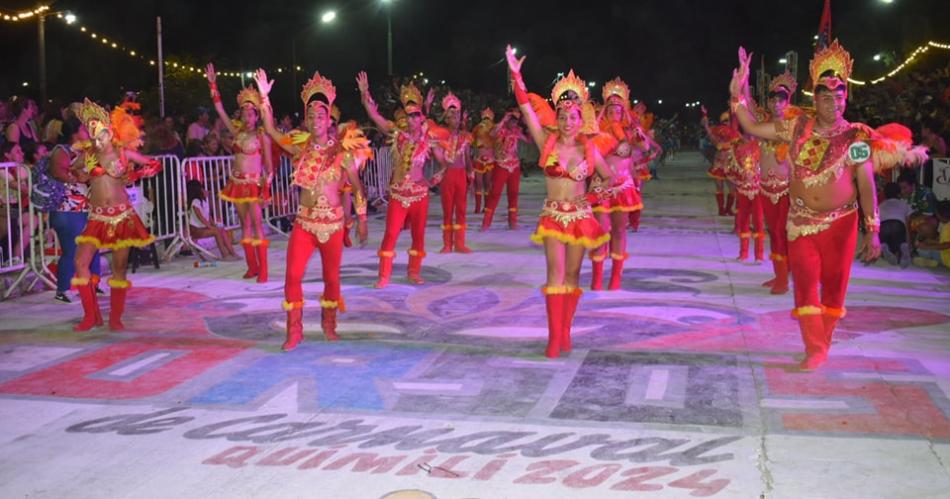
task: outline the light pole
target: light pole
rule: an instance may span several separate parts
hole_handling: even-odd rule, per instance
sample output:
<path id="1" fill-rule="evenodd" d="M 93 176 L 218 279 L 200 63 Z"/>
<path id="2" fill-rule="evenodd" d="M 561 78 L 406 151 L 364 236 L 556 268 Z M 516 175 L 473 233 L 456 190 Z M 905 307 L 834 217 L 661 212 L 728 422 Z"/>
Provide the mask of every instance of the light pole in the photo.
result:
<path id="1" fill-rule="evenodd" d="M 392 35 L 391 6 L 392 0 L 381 0 L 382 3 L 386 4 L 387 22 L 387 71 L 390 78 L 393 74 L 393 46 Z"/>
<path id="2" fill-rule="evenodd" d="M 64 20 L 68 24 L 75 22 L 76 18 L 73 14 L 66 12 L 49 12 L 47 5 L 34 11 L 37 18 L 38 56 L 38 79 L 40 95 L 40 101 L 44 107 L 47 100 L 47 73 L 45 47 L 45 20 L 48 15 L 55 15 Z"/>
<path id="3" fill-rule="evenodd" d="M 296 75 L 299 70 L 297 65 L 296 50 L 296 43 L 299 37 L 305 33 L 309 32 L 315 25 L 311 24 L 296 34 L 292 39 L 292 45 L 291 49 L 292 57 L 292 63 L 290 69 L 292 76 L 292 84 L 290 88 L 292 99 L 297 87 L 297 80 Z M 335 21 L 337 15 L 335 11 L 331 10 L 322 14 L 320 18 L 320 24 L 330 24 Z"/>

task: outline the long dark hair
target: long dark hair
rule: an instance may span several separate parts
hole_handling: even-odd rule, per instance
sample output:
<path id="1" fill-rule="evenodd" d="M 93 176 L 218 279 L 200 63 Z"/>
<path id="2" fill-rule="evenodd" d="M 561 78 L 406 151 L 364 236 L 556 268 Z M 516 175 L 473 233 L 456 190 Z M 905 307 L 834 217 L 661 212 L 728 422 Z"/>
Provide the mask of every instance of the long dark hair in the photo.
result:
<path id="1" fill-rule="evenodd" d="M 191 206 L 192 202 L 196 199 L 205 200 L 205 196 L 203 190 L 203 184 L 197 180 L 193 179 L 186 182 L 187 202 L 187 206 Z"/>

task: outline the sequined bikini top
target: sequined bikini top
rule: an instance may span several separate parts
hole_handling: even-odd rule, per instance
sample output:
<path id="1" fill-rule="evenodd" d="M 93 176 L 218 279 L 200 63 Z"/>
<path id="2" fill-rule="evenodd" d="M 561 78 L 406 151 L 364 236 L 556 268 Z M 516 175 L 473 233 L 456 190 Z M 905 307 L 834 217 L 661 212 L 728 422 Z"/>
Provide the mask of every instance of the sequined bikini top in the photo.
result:
<path id="1" fill-rule="evenodd" d="M 240 154 L 249 155 L 254 155 L 259 153 L 262 148 L 261 140 L 258 132 L 252 133 L 242 129 L 235 138 L 234 143 Z"/>

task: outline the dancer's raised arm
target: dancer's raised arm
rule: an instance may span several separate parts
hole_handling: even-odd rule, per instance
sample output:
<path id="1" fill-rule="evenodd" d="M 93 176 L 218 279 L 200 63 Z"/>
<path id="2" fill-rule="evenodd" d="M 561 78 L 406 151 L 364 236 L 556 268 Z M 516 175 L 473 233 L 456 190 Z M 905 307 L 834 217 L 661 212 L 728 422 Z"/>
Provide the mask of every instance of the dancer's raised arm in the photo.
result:
<path id="1" fill-rule="evenodd" d="M 506 57 L 511 74 L 513 88 L 517 103 L 522 112 L 524 120 L 534 141 L 539 148 L 543 148 L 546 137 L 546 134 L 534 110 L 531 106 L 523 79 L 520 70 L 525 59 L 525 55 L 519 59 L 515 57 L 514 51 L 509 44 L 506 49 Z"/>
<path id="2" fill-rule="evenodd" d="M 748 81 L 752 54 L 746 52 L 744 48 L 739 47 L 739 67 L 734 70 L 729 87 L 731 97 L 730 102 L 731 109 L 745 133 L 768 140 L 781 140 L 775 122 L 770 121 L 764 122 L 759 122 L 751 109 L 752 101 L 749 95 Z"/>
<path id="3" fill-rule="evenodd" d="M 369 117 L 376 125 L 381 132 L 388 134 L 392 132 L 395 127 L 393 122 L 385 118 L 379 113 L 378 108 L 370 93 L 369 86 L 368 77 L 365 71 L 360 71 L 356 78 L 361 97 L 361 101 Z"/>

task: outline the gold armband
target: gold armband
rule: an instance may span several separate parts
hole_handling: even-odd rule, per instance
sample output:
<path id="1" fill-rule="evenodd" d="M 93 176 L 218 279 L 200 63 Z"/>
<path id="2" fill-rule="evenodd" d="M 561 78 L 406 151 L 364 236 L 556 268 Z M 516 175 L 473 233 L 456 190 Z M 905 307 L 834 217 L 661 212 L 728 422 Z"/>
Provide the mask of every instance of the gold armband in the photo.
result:
<path id="1" fill-rule="evenodd" d="M 361 219 L 365 219 L 367 211 L 367 201 L 363 194 L 362 189 L 357 189 L 353 194 L 354 201 L 354 205 L 356 213 Z"/>
<path id="2" fill-rule="evenodd" d="M 880 231 L 881 220 L 880 219 L 879 213 L 876 212 L 872 215 L 866 215 L 864 218 L 865 229 L 869 232 L 879 233 Z"/>

